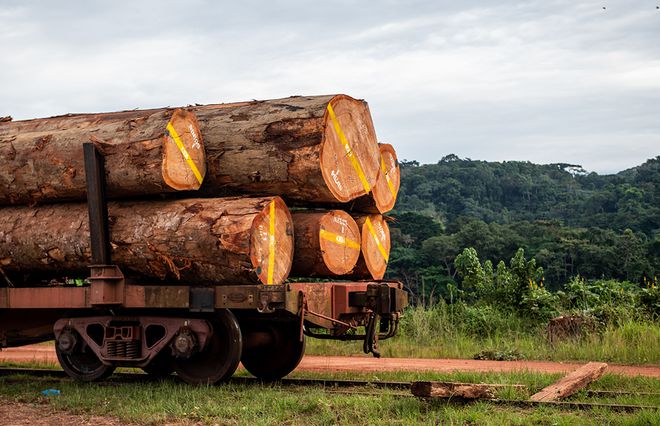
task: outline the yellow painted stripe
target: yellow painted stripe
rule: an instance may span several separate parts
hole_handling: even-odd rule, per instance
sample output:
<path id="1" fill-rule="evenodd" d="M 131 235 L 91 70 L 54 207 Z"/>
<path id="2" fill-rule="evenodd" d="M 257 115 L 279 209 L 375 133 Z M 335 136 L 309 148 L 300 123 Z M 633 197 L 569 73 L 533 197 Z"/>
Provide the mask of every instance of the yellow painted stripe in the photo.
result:
<path id="1" fill-rule="evenodd" d="M 392 182 L 390 178 L 383 158 L 381 154 L 381 167 L 382 171 L 384 174 L 390 191 L 393 197 L 396 198 L 396 192 Z"/>
<path id="2" fill-rule="evenodd" d="M 388 254 L 382 244 L 376 233 L 370 220 L 368 216 L 366 219 L 366 223 L 372 236 L 374 239 L 380 252 L 386 263 L 388 262 Z"/>
<path id="3" fill-rule="evenodd" d="M 357 173 L 366 193 L 369 193 L 371 189 L 369 182 L 368 182 L 360 164 L 349 144 L 349 143 L 340 126 L 338 120 L 332 107 L 329 102 L 327 109 L 331 118 L 335 130 L 351 163 L 353 167 Z"/>
<path id="4" fill-rule="evenodd" d="M 170 121 L 167 126 L 170 137 L 172 137 L 187 163 L 200 184 L 203 182 L 203 178 L 197 167 L 186 149 L 180 137 L 174 128 Z"/>
<path id="5" fill-rule="evenodd" d="M 273 284 L 273 280 L 275 256 L 275 200 L 270 202 L 269 223 L 269 248 L 268 269 L 267 284 L 269 285 Z"/>
<path id="6" fill-rule="evenodd" d="M 342 245 L 359 250 L 361 248 L 359 243 L 351 239 L 344 237 L 344 236 L 321 229 L 320 232 L 320 237 L 335 244 Z"/>

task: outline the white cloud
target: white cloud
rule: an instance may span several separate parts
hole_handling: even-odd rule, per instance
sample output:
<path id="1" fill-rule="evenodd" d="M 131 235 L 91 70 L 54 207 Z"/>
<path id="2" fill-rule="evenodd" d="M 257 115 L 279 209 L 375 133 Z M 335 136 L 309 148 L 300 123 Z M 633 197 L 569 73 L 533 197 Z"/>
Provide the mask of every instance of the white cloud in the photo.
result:
<path id="1" fill-rule="evenodd" d="M 526 159 L 538 162 L 572 162 L 600 172 L 612 172 L 638 164 L 660 152 L 660 46 L 660 13 L 647 1 L 608 3 L 604 12 L 601 1 L 535 1 L 489 2 L 468 1 L 364 2 L 342 1 L 310 5 L 306 2 L 110 2 L 106 3 L 64 2 L 56 9 L 45 3 L 37 7 L 22 3 L 0 7 L 0 80 L 2 84 L 0 114 L 23 118 L 77 111 L 96 111 L 289 96 L 296 94 L 346 93 L 369 100 L 379 137 L 397 147 L 401 157 L 433 163 L 448 153 L 489 160 Z"/>

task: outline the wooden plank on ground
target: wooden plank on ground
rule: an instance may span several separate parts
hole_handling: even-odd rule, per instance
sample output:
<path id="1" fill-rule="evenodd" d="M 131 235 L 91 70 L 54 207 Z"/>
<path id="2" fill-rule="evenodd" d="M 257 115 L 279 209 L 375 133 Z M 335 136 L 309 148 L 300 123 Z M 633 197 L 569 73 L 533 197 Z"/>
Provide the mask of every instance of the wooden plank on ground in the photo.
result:
<path id="1" fill-rule="evenodd" d="M 494 390 L 505 387 L 524 387 L 524 385 L 485 384 L 446 382 L 416 381 L 412 383 L 411 388 L 412 394 L 419 397 L 432 398 L 443 398 L 458 397 L 468 399 L 494 399 Z"/>
<path id="2" fill-rule="evenodd" d="M 567 397 L 584 388 L 594 381 L 600 378 L 604 373 L 607 367 L 607 363 L 590 362 L 581 367 L 549 386 L 543 389 L 537 393 L 531 396 L 530 400 L 535 401 L 552 401 Z"/>

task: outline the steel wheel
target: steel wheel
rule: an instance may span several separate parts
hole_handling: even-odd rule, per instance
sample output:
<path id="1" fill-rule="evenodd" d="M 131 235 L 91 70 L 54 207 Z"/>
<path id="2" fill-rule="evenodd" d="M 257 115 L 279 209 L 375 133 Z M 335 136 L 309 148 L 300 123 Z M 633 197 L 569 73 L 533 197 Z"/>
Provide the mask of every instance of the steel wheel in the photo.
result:
<path id="1" fill-rule="evenodd" d="M 282 323 L 276 323 L 254 326 L 248 330 L 255 332 L 268 332 L 272 338 L 268 344 L 244 350 L 241 361 L 246 370 L 257 378 L 270 381 L 281 379 L 293 371 L 299 364 L 304 354 L 305 348 L 305 338 L 300 342 L 300 326 L 297 321 Z"/>
<path id="2" fill-rule="evenodd" d="M 63 353 L 56 343 L 56 354 L 60 364 L 66 374 L 76 380 L 88 382 L 105 379 L 111 375 L 115 370 L 115 366 L 108 366 L 102 363 L 89 347 L 81 342 L 75 347 L 71 353 Z"/>
<path id="3" fill-rule="evenodd" d="M 236 370 L 240 361 L 242 341 L 240 328 L 234 315 L 227 308 L 217 312 L 217 314 L 211 321 L 213 332 L 203 351 L 194 354 L 188 359 L 174 359 L 174 369 L 179 377 L 189 384 L 214 384 L 228 379 Z"/>

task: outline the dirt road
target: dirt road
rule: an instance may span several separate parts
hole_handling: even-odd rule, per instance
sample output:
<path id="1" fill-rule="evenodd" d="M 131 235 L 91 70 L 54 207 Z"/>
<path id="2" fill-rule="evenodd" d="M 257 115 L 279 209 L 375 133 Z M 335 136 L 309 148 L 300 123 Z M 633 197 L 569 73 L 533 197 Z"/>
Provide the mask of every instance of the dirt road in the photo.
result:
<path id="1" fill-rule="evenodd" d="M 538 361 L 494 361 L 451 359 L 417 359 L 385 358 L 377 359 L 365 356 L 346 357 L 342 356 L 313 356 L 309 355 L 304 357 L 296 371 L 332 372 L 343 371 L 376 372 L 381 371 L 412 371 L 457 372 L 465 371 L 478 372 L 505 372 L 525 370 L 546 373 L 566 373 L 574 370 L 583 363 L 569 363 Z M 37 345 L 31 345 L 18 348 L 11 348 L 0 351 L 0 361 L 57 363 L 55 352 L 51 346 Z M 608 373 L 631 376 L 660 377 L 660 366 L 653 365 L 630 366 L 626 365 L 609 364 Z"/>

